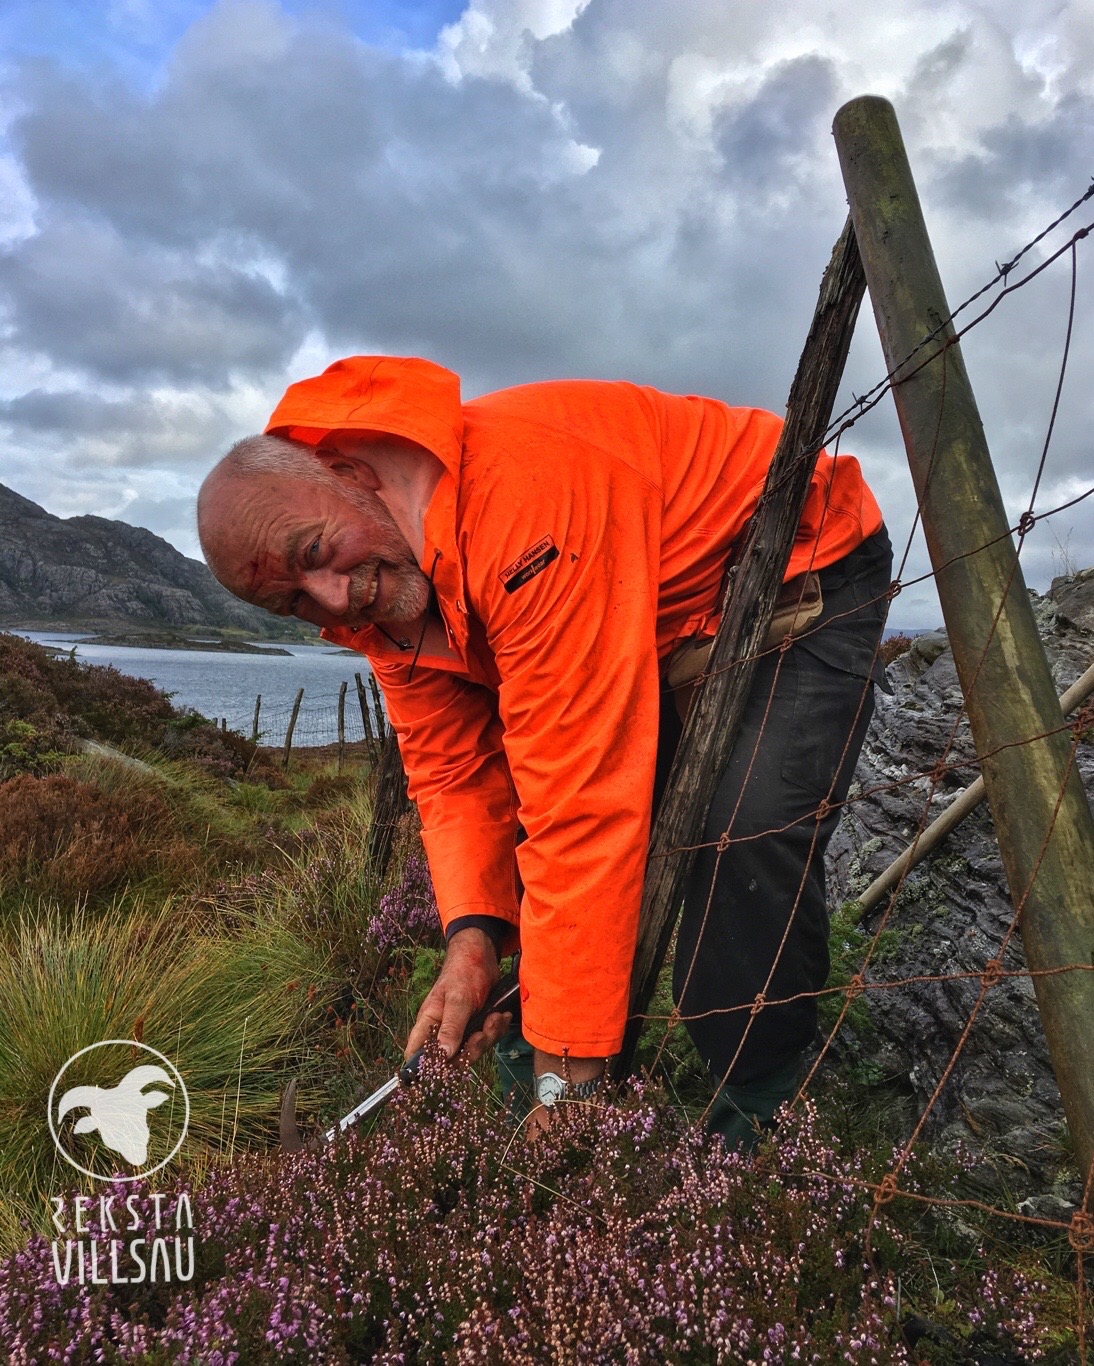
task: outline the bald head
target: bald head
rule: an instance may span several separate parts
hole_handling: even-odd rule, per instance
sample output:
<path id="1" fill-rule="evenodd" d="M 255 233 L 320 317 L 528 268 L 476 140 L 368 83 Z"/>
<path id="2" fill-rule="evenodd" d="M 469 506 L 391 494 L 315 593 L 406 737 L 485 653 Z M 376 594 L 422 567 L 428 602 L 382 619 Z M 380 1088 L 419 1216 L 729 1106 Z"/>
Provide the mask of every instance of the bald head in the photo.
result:
<path id="1" fill-rule="evenodd" d="M 367 460 L 346 443 L 318 449 L 275 436 L 257 435 L 237 442 L 202 482 L 197 508 L 198 532 L 206 561 L 218 581 L 236 596 L 279 615 L 296 615 L 317 625 L 358 627 L 371 623 L 412 621 L 427 609 L 429 586 L 411 546 L 378 490 L 382 482 L 374 467 L 379 457 L 386 466 L 407 452 L 369 442 Z M 416 459 L 429 455 L 409 443 Z"/>
<path id="2" fill-rule="evenodd" d="M 212 572 L 232 592 L 238 591 L 221 576 L 226 552 L 233 539 L 231 533 L 238 505 L 257 484 L 273 479 L 296 480 L 323 485 L 334 491 L 341 491 L 338 479 L 317 456 L 315 448 L 268 434 L 258 434 L 241 439 L 220 459 L 202 482 L 197 501 L 197 529 L 203 553 Z"/>

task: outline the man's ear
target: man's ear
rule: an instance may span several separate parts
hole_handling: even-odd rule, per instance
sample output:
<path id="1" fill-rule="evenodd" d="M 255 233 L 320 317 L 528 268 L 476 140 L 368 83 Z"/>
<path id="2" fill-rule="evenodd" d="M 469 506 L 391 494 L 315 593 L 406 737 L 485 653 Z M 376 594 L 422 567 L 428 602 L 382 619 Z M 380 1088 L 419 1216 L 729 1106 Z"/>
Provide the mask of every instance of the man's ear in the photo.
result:
<path id="1" fill-rule="evenodd" d="M 349 454 L 332 445 L 318 446 L 315 450 L 316 458 L 331 472 L 341 478 L 374 492 L 379 489 L 381 482 L 378 478 L 372 464 L 359 455 Z"/>

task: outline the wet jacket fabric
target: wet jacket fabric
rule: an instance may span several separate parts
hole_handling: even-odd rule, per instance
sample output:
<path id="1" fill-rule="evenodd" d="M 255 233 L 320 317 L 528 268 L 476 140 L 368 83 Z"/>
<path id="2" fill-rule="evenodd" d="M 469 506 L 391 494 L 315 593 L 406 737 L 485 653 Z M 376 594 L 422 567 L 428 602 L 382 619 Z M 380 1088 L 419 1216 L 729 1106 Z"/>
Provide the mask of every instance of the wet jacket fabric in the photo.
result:
<path id="1" fill-rule="evenodd" d="M 659 675 L 676 642 L 716 630 L 725 557 L 757 503 L 782 424 L 773 414 L 617 382 L 561 381 L 516 387 L 461 403 L 458 377 L 429 361 L 354 356 L 288 389 L 266 430 L 316 445 L 333 432 L 384 432 L 408 438 L 432 452 L 446 470 L 426 512 L 422 569 L 432 581 L 440 618 L 431 622 L 411 676 L 411 655 L 374 628 L 327 630 L 326 637 L 366 655 L 381 686 L 418 808 L 442 922 L 489 914 L 520 928 L 524 1036 L 551 1053 L 608 1057 L 622 1042 L 648 834 L 658 723 Z M 881 513 L 853 457 L 821 455 L 786 577 L 838 561 L 881 526 Z M 524 890 L 518 905 L 517 867 Z"/>

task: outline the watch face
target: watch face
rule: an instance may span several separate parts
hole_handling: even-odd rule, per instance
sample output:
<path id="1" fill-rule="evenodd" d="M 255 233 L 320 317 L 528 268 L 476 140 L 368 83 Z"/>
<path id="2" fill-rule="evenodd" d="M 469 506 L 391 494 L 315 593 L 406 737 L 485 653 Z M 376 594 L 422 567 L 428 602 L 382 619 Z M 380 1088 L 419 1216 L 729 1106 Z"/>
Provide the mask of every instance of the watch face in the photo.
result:
<path id="1" fill-rule="evenodd" d="M 566 1093 L 566 1084 L 564 1079 L 553 1073 L 547 1072 L 536 1078 L 535 1085 L 536 1098 L 542 1104 L 546 1106 L 554 1105 Z"/>

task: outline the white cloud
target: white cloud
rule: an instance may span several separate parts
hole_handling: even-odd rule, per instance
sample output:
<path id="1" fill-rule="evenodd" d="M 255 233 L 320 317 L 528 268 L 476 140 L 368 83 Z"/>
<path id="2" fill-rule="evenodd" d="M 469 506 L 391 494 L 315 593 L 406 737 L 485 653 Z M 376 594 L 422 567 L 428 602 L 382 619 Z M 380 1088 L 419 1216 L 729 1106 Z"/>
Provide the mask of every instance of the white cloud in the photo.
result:
<path id="1" fill-rule="evenodd" d="M 527 66 L 532 43 L 566 32 L 590 0 L 473 0 L 458 21 L 443 28 L 438 38 L 437 55 L 446 74 L 452 81 L 470 77 L 504 79 L 528 94 L 535 89 Z"/>

